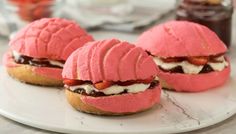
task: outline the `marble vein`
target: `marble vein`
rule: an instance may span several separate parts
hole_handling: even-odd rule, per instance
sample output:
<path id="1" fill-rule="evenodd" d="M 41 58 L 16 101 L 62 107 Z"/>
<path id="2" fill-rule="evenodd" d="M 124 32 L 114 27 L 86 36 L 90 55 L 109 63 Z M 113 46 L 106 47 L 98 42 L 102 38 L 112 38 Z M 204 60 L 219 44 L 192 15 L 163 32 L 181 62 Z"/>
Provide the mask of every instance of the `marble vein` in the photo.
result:
<path id="1" fill-rule="evenodd" d="M 180 110 L 181 110 L 182 114 L 183 114 L 188 118 L 197 122 L 199 126 L 201 123 L 198 119 L 195 118 L 186 111 L 182 106 L 177 103 L 174 97 L 170 96 L 170 94 L 165 90 L 163 90 L 163 92 L 168 102 L 169 101 L 171 103 Z"/>

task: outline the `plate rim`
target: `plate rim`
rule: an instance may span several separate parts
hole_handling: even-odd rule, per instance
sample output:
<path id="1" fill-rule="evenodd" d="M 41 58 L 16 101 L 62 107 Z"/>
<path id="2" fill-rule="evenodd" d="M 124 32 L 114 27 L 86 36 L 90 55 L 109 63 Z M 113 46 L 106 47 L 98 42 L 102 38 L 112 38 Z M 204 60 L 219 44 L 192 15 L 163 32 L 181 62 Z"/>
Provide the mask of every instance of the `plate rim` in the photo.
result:
<path id="1" fill-rule="evenodd" d="M 100 132 L 102 131 L 94 132 L 96 131 L 80 130 L 76 129 L 61 128 L 52 124 L 48 125 L 44 125 L 43 123 L 38 121 L 32 120 L 22 117 L 17 116 L 16 113 L 10 111 L 10 112 L 5 110 L 0 107 L 0 115 L 1 115 L 9 119 L 22 124 L 35 128 L 48 131 L 50 132 L 69 133 L 73 133 L 71 134 L 78 133 L 95 134 L 99 134 L 101 133 L 106 134 L 115 133 L 113 134 L 120 133 L 124 134 L 137 133 L 144 133 L 151 134 L 158 133 L 177 133 L 188 132 L 204 128 L 217 124 L 227 119 L 236 114 L 236 105 L 231 111 L 229 110 L 223 112 L 227 114 L 223 114 L 216 116 L 215 116 L 209 120 L 209 118 L 207 119 L 202 120 L 200 125 L 194 125 L 188 126 L 184 128 L 178 129 L 180 128 L 173 130 L 175 129 L 168 130 L 168 132 L 166 128 L 164 128 L 164 131 L 152 129 L 153 130 L 138 131 L 134 130 L 131 132 L 120 131 L 118 132 L 112 131 Z M 6 71 L 5 68 L 6 67 L 0 66 L 0 71 Z M 232 79 L 232 72 L 231 75 L 230 79 Z M 16 80 L 15 80 L 17 82 L 21 82 Z M 3 88 L 0 90 L 4 90 Z M 55 94 L 58 95 L 60 94 Z"/>

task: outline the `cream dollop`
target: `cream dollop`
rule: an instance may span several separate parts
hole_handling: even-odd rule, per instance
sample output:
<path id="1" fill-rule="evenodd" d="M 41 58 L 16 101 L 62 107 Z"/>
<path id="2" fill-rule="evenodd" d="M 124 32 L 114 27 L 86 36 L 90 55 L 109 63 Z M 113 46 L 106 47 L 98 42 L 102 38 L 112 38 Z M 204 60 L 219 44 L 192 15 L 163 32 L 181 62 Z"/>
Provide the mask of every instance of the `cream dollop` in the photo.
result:
<path id="1" fill-rule="evenodd" d="M 149 88 L 150 84 L 137 83 L 139 84 L 134 84 L 127 86 L 114 85 L 102 90 L 99 90 L 95 88 L 92 84 L 86 84 L 74 86 L 71 86 L 65 85 L 69 90 L 74 91 L 79 88 L 83 88 L 87 94 L 90 94 L 92 91 L 101 92 L 107 95 L 116 94 L 118 94 L 124 92 L 125 90 L 129 93 L 135 93 L 144 91 Z"/>
<path id="2" fill-rule="evenodd" d="M 202 70 L 204 66 L 202 65 L 196 65 L 192 64 L 187 61 L 175 62 L 165 62 L 158 57 L 154 57 L 153 60 L 154 58 L 155 63 L 159 66 L 164 69 L 169 70 L 175 67 L 180 66 L 182 67 L 184 73 L 189 74 L 197 74 Z M 207 64 L 211 66 L 214 69 L 212 70 L 218 71 L 222 71 L 226 66 L 227 68 L 228 64 L 224 57 L 225 56 L 220 56 L 215 59 L 216 61 L 220 61 L 218 62 L 208 62 Z"/>
<path id="3" fill-rule="evenodd" d="M 16 51 L 12 51 L 12 54 L 13 56 L 16 60 L 20 58 L 21 55 L 17 52 Z"/>
<path id="4" fill-rule="evenodd" d="M 53 60 L 48 60 L 51 65 L 53 65 L 58 66 L 63 68 L 64 66 L 64 64 L 60 62 Z"/>
<path id="5" fill-rule="evenodd" d="M 219 56 L 221 57 L 217 57 L 215 60 L 220 62 L 209 62 L 208 65 L 210 65 L 213 69 L 213 70 L 217 71 L 221 71 L 226 67 L 229 65 L 227 61 L 225 60 L 224 56 Z"/>

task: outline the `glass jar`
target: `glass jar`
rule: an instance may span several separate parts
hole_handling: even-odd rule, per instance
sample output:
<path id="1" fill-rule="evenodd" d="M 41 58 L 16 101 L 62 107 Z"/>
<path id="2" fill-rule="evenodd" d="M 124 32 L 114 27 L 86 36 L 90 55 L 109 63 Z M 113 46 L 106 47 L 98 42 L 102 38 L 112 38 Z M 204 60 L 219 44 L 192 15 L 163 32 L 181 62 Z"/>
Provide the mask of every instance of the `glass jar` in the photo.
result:
<path id="1" fill-rule="evenodd" d="M 8 10 L 9 9 L 17 14 L 23 21 L 27 21 L 29 22 L 42 18 L 47 17 L 51 17 L 52 13 L 52 8 L 54 4 L 55 0 L 5 0 L 8 6 Z"/>
<path id="2" fill-rule="evenodd" d="M 231 32 L 233 8 L 233 1 L 231 0 L 178 0 L 177 4 L 176 13 L 176 19 L 179 20 L 185 20 L 195 22 L 206 26 L 215 32 L 224 43 L 229 47 L 231 43 Z"/>

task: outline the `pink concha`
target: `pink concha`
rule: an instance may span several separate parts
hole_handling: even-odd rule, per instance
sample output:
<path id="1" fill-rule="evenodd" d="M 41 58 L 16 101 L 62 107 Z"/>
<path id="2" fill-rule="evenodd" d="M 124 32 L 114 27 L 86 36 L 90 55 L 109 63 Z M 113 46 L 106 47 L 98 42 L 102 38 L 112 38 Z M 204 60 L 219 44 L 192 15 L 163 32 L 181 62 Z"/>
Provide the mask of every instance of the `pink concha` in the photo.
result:
<path id="1" fill-rule="evenodd" d="M 91 36 L 83 29 L 77 24 L 75 22 L 63 19 L 57 18 L 45 18 L 33 22 L 27 25 L 27 26 L 17 33 L 15 37 L 11 40 L 9 44 L 12 50 L 14 50 L 24 55 L 25 55 L 36 58 L 45 58 L 57 60 L 66 60 L 71 53 L 78 48 L 82 46 L 86 43 L 90 41 L 93 41 L 93 37 Z"/>
<path id="2" fill-rule="evenodd" d="M 73 79 L 88 80 L 94 82 L 98 82 L 103 80 L 114 81 L 125 81 L 130 80 L 145 79 L 156 75 L 156 66 L 151 56 L 150 56 L 142 49 L 131 44 L 127 42 L 122 42 L 118 40 L 114 39 L 107 40 L 97 41 L 87 43 L 85 46 L 78 49 L 72 53 L 66 62 L 62 74 L 64 78 Z"/>
<path id="3" fill-rule="evenodd" d="M 215 55 L 220 53 L 224 53 L 228 50 L 227 49 L 223 42 L 220 40 L 216 34 L 206 27 L 202 25 L 196 23 L 184 21 L 172 21 L 156 26 L 145 32 L 139 37 L 137 42 L 137 46 L 141 47 L 148 51 L 152 54 L 156 56 L 163 57 L 172 57 L 193 56 L 204 56 Z"/>

